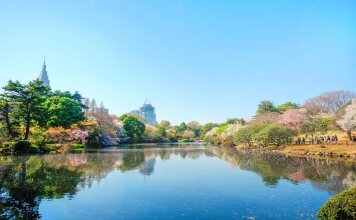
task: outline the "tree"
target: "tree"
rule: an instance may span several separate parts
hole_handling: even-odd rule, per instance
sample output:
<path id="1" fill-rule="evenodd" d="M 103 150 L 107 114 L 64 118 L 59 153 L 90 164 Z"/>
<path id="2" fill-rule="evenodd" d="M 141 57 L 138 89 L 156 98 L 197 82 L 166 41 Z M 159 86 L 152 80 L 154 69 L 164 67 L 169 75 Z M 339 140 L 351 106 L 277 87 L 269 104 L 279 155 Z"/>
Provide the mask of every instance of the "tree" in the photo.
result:
<path id="1" fill-rule="evenodd" d="M 288 101 L 289 102 L 287 102 L 276 107 L 276 108 L 279 113 L 283 113 L 288 110 L 291 109 L 296 109 L 300 108 L 300 105 L 296 103 Z"/>
<path id="2" fill-rule="evenodd" d="M 271 124 L 266 126 L 257 133 L 254 136 L 254 138 L 261 146 L 266 147 L 270 145 L 274 145 L 274 146 L 278 147 L 284 144 L 290 143 L 294 134 L 293 130 L 284 126 L 273 124 Z"/>
<path id="3" fill-rule="evenodd" d="M 227 124 L 233 124 L 237 123 L 243 125 L 247 124 L 246 123 L 245 119 L 241 118 L 228 118 L 226 121 Z"/>
<path id="4" fill-rule="evenodd" d="M 306 109 L 288 109 L 281 115 L 279 119 L 279 123 L 287 126 L 291 128 L 296 130 L 300 128 L 301 124 L 306 120 L 307 114 L 307 113 Z"/>
<path id="5" fill-rule="evenodd" d="M 82 144 L 83 144 L 87 143 L 87 139 L 89 136 L 88 131 L 86 131 L 79 129 L 74 129 L 69 132 L 69 140 L 74 141 L 76 141 Z"/>
<path id="6" fill-rule="evenodd" d="M 170 123 L 170 122 L 166 120 L 162 120 L 159 124 L 159 126 L 165 129 L 169 128 L 171 124 Z"/>
<path id="7" fill-rule="evenodd" d="M 219 125 L 215 123 L 208 123 L 204 125 L 202 129 L 201 135 L 202 137 L 208 132 L 212 129 L 216 127 L 219 127 Z"/>
<path id="8" fill-rule="evenodd" d="M 273 103 L 274 102 L 272 102 L 268 100 L 264 100 L 259 103 L 258 108 L 256 113 L 259 114 L 265 113 L 268 112 L 277 112 L 277 110 Z"/>
<path id="9" fill-rule="evenodd" d="M 33 123 L 36 122 L 43 124 L 45 119 L 43 116 L 43 103 L 48 95 L 50 88 L 42 85 L 42 82 L 38 80 L 32 81 L 27 84 L 22 84 L 18 81 L 14 82 L 10 80 L 7 85 L 3 88 L 5 93 L 1 96 L 5 99 L 11 104 L 16 106 L 16 114 L 13 114 L 15 118 L 23 123 L 25 130 L 23 139 L 26 140 L 28 139 L 30 132 L 30 128 Z"/>
<path id="10" fill-rule="evenodd" d="M 197 137 L 201 135 L 202 127 L 203 127 L 199 122 L 195 121 L 192 121 L 187 123 L 187 127 L 194 132 L 195 136 Z"/>
<path id="11" fill-rule="evenodd" d="M 266 126 L 267 125 L 258 124 L 254 124 L 256 125 L 249 125 L 240 129 L 233 135 L 234 141 L 235 143 L 240 144 L 247 144 L 250 146 L 254 145 L 253 144 L 253 139 L 255 134 L 256 134 Z"/>
<path id="12" fill-rule="evenodd" d="M 280 115 L 279 113 L 275 112 L 266 112 L 257 115 L 248 123 L 251 124 L 266 124 L 277 123 L 279 119 Z"/>
<path id="13" fill-rule="evenodd" d="M 191 128 L 192 129 L 201 129 L 202 127 L 198 121 L 191 121 L 187 123 L 187 127 Z"/>
<path id="14" fill-rule="evenodd" d="M 46 135 L 56 143 L 60 144 L 60 147 L 63 147 L 65 143 L 67 143 L 69 140 L 69 130 L 67 130 L 62 127 L 51 127 L 46 131 Z"/>
<path id="15" fill-rule="evenodd" d="M 300 130 L 302 133 L 311 134 L 312 136 L 313 137 L 316 132 L 323 132 L 327 131 L 327 123 L 325 123 L 325 119 L 319 118 L 313 118 L 306 120 L 301 124 L 300 129 Z M 312 143 L 314 143 L 314 139 L 312 137 Z"/>
<path id="16" fill-rule="evenodd" d="M 96 100 L 93 98 L 90 104 L 91 104 L 90 107 L 90 108 L 93 114 L 94 112 L 95 114 L 95 111 L 97 107 Z"/>
<path id="17" fill-rule="evenodd" d="M 77 102 L 72 99 L 66 97 L 54 96 L 53 96 L 48 99 L 47 99 L 44 104 L 46 110 L 47 108 L 48 120 L 47 125 L 53 127 L 59 127 L 70 128 L 71 125 L 79 122 L 84 120 L 84 115 L 81 108 L 81 105 Z"/>
<path id="18" fill-rule="evenodd" d="M 166 129 L 163 127 L 162 126 L 158 126 L 157 129 L 157 134 L 162 137 L 165 137 L 167 133 L 166 134 Z"/>
<path id="19" fill-rule="evenodd" d="M 94 133 L 100 136 L 107 136 L 112 137 L 116 136 L 117 133 L 119 128 L 117 117 L 103 112 L 97 112 L 93 113 L 89 112 L 84 116 L 86 116 L 86 120 L 89 122 L 94 123 L 95 126 L 93 130 L 90 131 L 93 135 Z"/>
<path id="20" fill-rule="evenodd" d="M 5 121 L 6 127 L 8 133 L 13 139 L 16 137 L 16 133 L 13 128 L 13 124 L 10 119 L 11 107 L 8 101 L 2 98 L 0 100 L 0 121 L 3 120 Z"/>
<path id="21" fill-rule="evenodd" d="M 124 126 L 123 126 L 127 133 L 127 135 L 135 141 L 141 140 L 142 138 L 142 136 L 145 130 L 145 124 L 135 117 L 131 115 L 127 115 L 127 114 L 125 115 L 120 117 L 120 120 L 122 120 L 124 124 Z"/>
<path id="22" fill-rule="evenodd" d="M 351 135 L 352 130 L 356 129 L 356 99 L 352 101 L 352 103 L 345 108 L 345 113 L 343 117 L 339 120 L 338 119 L 337 123 L 344 131 L 346 131 L 351 141 L 352 138 Z"/>
<path id="23" fill-rule="evenodd" d="M 343 107 L 348 103 L 354 98 L 356 98 L 356 93 L 354 92 L 339 90 L 340 91 L 336 91 L 328 92 L 324 93 L 319 96 L 313 97 L 307 100 L 304 104 L 304 108 L 305 108 L 312 114 L 322 113 L 335 114 L 339 109 Z"/>
<path id="24" fill-rule="evenodd" d="M 91 102 L 89 98 L 86 98 L 84 102 L 85 108 L 85 112 L 88 112 L 89 107 L 90 109 Z"/>
<path id="25" fill-rule="evenodd" d="M 194 138 L 195 137 L 195 133 L 191 130 L 185 130 L 182 135 L 183 140 L 184 139 L 188 139 L 189 140 Z"/>
<path id="26" fill-rule="evenodd" d="M 175 126 L 175 131 L 180 132 L 182 132 L 188 129 L 188 127 L 183 121 L 179 126 Z"/>

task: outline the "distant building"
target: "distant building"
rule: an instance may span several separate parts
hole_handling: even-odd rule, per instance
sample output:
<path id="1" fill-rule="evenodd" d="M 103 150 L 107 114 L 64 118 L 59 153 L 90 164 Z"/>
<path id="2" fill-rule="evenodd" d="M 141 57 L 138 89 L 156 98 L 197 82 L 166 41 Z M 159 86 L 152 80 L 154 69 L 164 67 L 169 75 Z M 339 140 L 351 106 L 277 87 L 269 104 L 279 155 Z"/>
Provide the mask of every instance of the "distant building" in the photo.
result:
<path id="1" fill-rule="evenodd" d="M 104 113 L 109 114 L 109 110 L 105 108 L 103 103 L 100 104 L 100 107 L 97 106 L 95 99 L 92 99 L 91 101 L 87 98 L 84 102 L 83 104 L 88 108 L 85 111 L 85 112 L 90 113 Z"/>
<path id="2" fill-rule="evenodd" d="M 45 86 L 50 86 L 50 82 L 48 76 L 46 68 L 46 64 L 44 59 L 44 61 L 43 66 L 39 76 L 38 79 L 39 80 L 43 82 L 41 83 Z"/>
<path id="3" fill-rule="evenodd" d="M 143 118 L 148 124 L 153 124 L 151 125 L 157 124 L 156 118 L 155 109 L 151 104 L 144 103 L 142 107 L 138 108 L 140 109 L 138 110 L 131 111 L 131 114 L 135 114 Z"/>

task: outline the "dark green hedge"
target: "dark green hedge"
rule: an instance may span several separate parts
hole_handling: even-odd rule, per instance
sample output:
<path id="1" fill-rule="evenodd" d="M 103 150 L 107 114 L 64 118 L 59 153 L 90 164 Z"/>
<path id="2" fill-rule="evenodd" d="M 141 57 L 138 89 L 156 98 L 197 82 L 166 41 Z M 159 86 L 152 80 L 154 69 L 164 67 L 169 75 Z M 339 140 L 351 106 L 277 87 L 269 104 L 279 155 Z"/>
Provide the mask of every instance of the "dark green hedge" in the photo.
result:
<path id="1" fill-rule="evenodd" d="M 355 186 L 338 194 L 332 198 L 325 204 L 323 205 L 317 214 L 317 216 L 321 219 L 340 219 L 345 220 L 352 219 L 356 219 L 356 186 Z"/>

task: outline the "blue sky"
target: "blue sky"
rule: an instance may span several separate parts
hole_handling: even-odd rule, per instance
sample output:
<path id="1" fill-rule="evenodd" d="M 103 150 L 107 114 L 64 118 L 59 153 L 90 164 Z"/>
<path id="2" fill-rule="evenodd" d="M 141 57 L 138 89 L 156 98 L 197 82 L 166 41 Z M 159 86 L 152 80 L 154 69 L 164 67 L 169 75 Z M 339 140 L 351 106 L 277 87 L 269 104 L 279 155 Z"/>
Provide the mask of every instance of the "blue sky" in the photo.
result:
<path id="1" fill-rule="evenodd" d="M 10 79 L 27 82 L 37 77 L 45 55 L 52 88 L 73 91 L 77 90 L 85 96 L 104 102 L 111 112 L 119 115 L 137 108 L 147 99 L 155 106 L 158 120 L 166 119 L 176 123 L 183 121 L 197 120 L 203 123 L 211 121 L 219 122 L 232 117 L 252 117 L 260 100 L 267 99 L 273 100 L 276 105 L 290 100 L 301 103 L 306 99 L 326 91 L 342 89 L 356 91 L 356 0 L 319 0 L 262 1 L 253 0 L 209 1 L 205 0 L 165 1 L 155 0 L 105 1 L 101 0 L 73 1 L 30 1 L 0 0 L 0 84 L 1 88 Z"/>

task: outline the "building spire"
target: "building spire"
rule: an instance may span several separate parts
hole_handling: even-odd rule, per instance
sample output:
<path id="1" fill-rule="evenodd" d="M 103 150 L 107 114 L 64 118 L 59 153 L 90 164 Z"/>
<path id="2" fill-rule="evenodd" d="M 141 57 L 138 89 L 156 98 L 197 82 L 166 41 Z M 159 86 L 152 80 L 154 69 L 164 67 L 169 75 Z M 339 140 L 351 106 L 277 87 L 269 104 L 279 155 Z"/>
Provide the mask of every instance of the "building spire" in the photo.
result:
<path id="1" fill-rule="evenodd" d="M 47 70 L 46 69 L 45 56 L 44 59 L 42 70 L 40 73 L 39 77 L 38 78 L 41 82 L 42 80 L 42 84 L 45 86 L 50 86 L 50 82 L 48 78 Z"/>

